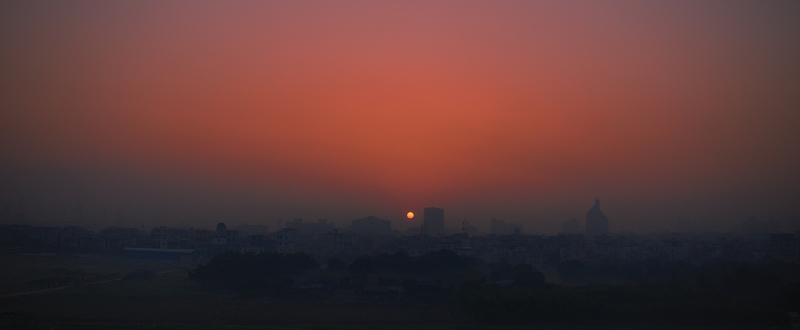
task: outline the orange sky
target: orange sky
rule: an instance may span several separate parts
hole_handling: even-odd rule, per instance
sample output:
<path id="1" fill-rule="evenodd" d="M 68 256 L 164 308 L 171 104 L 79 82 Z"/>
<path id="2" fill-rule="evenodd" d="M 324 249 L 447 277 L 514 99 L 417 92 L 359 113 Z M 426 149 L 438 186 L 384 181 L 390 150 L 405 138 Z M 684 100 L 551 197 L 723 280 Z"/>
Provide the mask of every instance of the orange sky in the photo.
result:
<path id="1" fill-rule="evenodd" d="M 616 2 L 469 2 L 463 1 L 321 2 L 41 2 L 22 1 L 0 3 L 0 149 L 5 215 L 21 196 L 28 198 L 33 218 L 60 218 L 79 201 L 95 216 L 104 208 L 134 213 L 144 222 L 170 221 L 203 227 L 227 217 L 231 223 L 324 217 L 340 222 L 372 214 L 400 222 L 408 210 L 420 213 L 425 206 L 442 206 L 451 225 L 465 218 L 479 224 L 494 216 L 525 223 L 532 231 L 555 232 L 568 217 L 582 217 L 598 196 L 614 230 L 677 229 L 688 219 L 699 229 L 722 228 L 750 215 L 783 217 L 800 213 L 800 19 L 798 1 L 758 2 Z"/>

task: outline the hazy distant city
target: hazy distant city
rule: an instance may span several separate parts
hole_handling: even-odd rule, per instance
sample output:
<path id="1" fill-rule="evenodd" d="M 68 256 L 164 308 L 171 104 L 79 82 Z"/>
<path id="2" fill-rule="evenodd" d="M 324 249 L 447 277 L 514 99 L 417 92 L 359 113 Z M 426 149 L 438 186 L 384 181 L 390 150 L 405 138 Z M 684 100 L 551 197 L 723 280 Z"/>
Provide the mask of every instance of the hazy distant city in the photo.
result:
<path id="1" fill-rule="evenodd" d="M 609 1 L 504 0 L 348 1 L 86 1 L 4 0 L 0 2 L 0 329 L 401 330 L 800 329 L 800 18 L 800 0 Z"/>
<path id="2" fill-rule="evenodd" d="M 772 260 L 787 262 L 800 262 L 798 218 L 788 218 L 782 223 L 773 219 L 759 220 L 752 217 L 743 220 L 737 229 L 726 232 L 683 233 L 679 232 L 647 233 L 613 232 L 609 230 L 614 223 L 601 210 L 598 199 L 582 219 L 573 218 L 563 222 L 563 229 L 557 236 L 526 232 L 522 224 L 489 218 L 489 232 L 481 232 L 472 224 L 463 220 L 459 227 L 445 225 L 445 210 L 431 206 L 424 209 L 421 226 L 402 230 L 393 229 L 392 222 L 372 216 L 352 220 L 349 224 L 339 226 L 324 219 L 305 221 L 299 218 L 279 222 L 272 227 L 262 224 L 241 224 L 232 228 L 221 222 L 214 228 L 190 228 L 161 226 L 152 228 L 140 227 L 110 226 L 96 232 L 79 226 L 38 226 L 25 223 L 24 210 L 20 209 L 17 223 L 0 225 L 0 244 L 8 253 L 86 253 L 116 255 L 139 260 L 168 260 L 162 254 L 168 255 L 188 266 L 195 266 L 225 252 L 252 253 L 303 253 L 313 256 L 323 265 L 333 257 L 350 262 L 363 255 L 393 254 L 401 251 L 415 257 L 445 249 L 464 257 L 475 257 L 487 263 L 508 262 L 513 265 L 528 264 L 540 269 L 552 268 L 565 261 L 574 260 L 585 262 L 613 261 L 620 262 L 640 261 L 655 258 L 663 258 L 701 264 L 722 260 L 757 263 Z"/>
<path id="3" fill-rule="evenodd" d="M 434 207 L 423 209 L 421 226 L 400 231 L 392 228 L 392 222 L 372 216 L 352 220 L 349 225 L 338 226 L 326 220 L 306 221 L 298 219 L 279 223 L 277 229 L 262 225 L 241 224 L 232 229 L 221 221 L 215 228 L 137 227 L 111 226 L 96 232 L 77 226 L 56 227 L 25 224 L 22 212 L 16 224 L 0 224 L 0 257 L 26 270 L 4 284 L 0 302 L 17 304 L 0 321 L 9 326 L 32 327 L 43 324 L 88 326 L 104 317 L 89 316 L 80 303 L 68 311 L 51 307 L 47 301 L 58 298 L 123 302 L 135 309 L 144 307 L 122 292 L 96 298 L 87 288 L 120 285 L 139 286 L 142 293 L 169 284 L 172 304 L 181 304 L 186 312 L 197 313 L 206 308 L 194 304 L 205 299 L 227 306 L 227 301 L 243 301 L 256 310 L 271 309 L 271 314 L 259 314 L 231 305 L 226 324 L 390 324 L 396 323 L 455 324 L 481 323 L 586 324 L 663 324 L 692 325 L 708 323 L 736 326 L 797 324 L 796 313 L 782 316 L 779 310 L 796 306 L 798 289 L 795 276 L 800 275 L 800 232 L 788 229 L 798 220 L 788 218 L 782 231 L 779 223 L 747 218 L 738 230 L 729 232 L 632 234 L 611 232 L 614 220 L 603 212 L 597 199 L 582 219 L 573 218 L 563 222 L 563 231 L 555 236 L 526 233 L 522 224 L 489 218 L 490 233 L 481 233 L 466 220 L 459 227 L 446 226 L 446 210 Z M 162 319 L 150 312 L 107 310 L 106 314 L 121 326 L 167 323 L 224 322 L 217 316 L 186 319 L 178 314 Z M 767 307 L 737 307 L 741 299 L 768 302 Z M 589 304 L 566 301 L 553 304 L 550 299 L 588 299 L 597 300 Z M 742 290 L 739 297 L 724 303 L 715 299 Z M 628 301 L 640 301 L 641 307 L 625 312 Z M 687 309 L 685 304 L 707 303 L 707 307 Z M 651 308 L 661 305 L 673 311 L 666 314 Z M 72 293 L 47 299 L 50 291 Z M 311 311 L 327 306 L 312 316 L 295 312 Z M 579 313 L 581 306 L 597 309 L 591 313 Z M 741 313 L 735 317 L 717 315 L 734 311 Z M 608 290 L 608 297 L 591 290 Z M 83 321 L 62 321 L 71 316 Z M 757 294 L 747 290 L 760 288 Z M 418 217 L 409 211 L 408 218 Z"/>

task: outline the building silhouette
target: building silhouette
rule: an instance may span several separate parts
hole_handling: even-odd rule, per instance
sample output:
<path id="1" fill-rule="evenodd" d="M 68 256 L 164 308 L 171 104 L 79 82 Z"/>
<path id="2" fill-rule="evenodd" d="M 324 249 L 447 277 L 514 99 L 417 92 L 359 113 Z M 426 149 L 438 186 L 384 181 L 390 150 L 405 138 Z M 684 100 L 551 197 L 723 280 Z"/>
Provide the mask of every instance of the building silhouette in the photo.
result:
<path id="1" fill-rule="evenodd" d="M 586 234 L 590 236 L 596 236 L 598 235 L 607 234 L 609 229 L 609 220 L 603 213 L 600 209 L 600 203 L 599 199 L 595 199 L 595 203 L 593 207 L 587 212 L 586 217 Z"/>
<path id="2" fill-rule="evenodd" d="M 215 232 L 211 240 L 211 253 L 214 255 L 222 253 L 227 251 L 238 250 L 238 230 L 228 230 L 224 223 L 221 222 L 217 224 Z"/>
<path id="3" fill-rule="evenodd" d="M 507 223 L 503 220 L 492 218 L 490 220 L 490 233 L 496 235 L 508 235 L 521 233 L 523 228 L 521 223 Z"/>
<path id="4" fill-rule="evenodd" d="M 279 253 L 293 253 L 297 252 L 297 245 L 299 238 L 298 229 L 294 228 L 283 228 L 277 232 L 276 237 L 276 251 Z"/>
<path id="5" fill-rule="evenodd" d="M 424 213 L 423 222 L 421 229 L 421 235 L 436 236 L 445 236 L 444 225 L 444 210 L 440 208 L 433 207 L 429 207 L 424 209 Z"/>
<path id="6" fill-rule="evenodd" d="M 365 235 L 384 235 L 388 236 L 393 234 L 391 227 L 391 222 L 387 220 L 383 220 L 373 216 L 369 216 L 364 218 L 352 220 L 351 231 L 359 233 Z"/>
<path id="7" fill-rule="evenodd" d="M 296 218 L 291 222 L 286 221 L 286 228 L 292 228 L 297 229 L 298 234 L 303 235 L 318 235 L 324 233 L 329 232 L 334 229 L 334 224 L 331 222 L 329 222 L 325 219 L 318 219 L 316 223 L 312 222 L 303 222 L 303 218 Z"/>

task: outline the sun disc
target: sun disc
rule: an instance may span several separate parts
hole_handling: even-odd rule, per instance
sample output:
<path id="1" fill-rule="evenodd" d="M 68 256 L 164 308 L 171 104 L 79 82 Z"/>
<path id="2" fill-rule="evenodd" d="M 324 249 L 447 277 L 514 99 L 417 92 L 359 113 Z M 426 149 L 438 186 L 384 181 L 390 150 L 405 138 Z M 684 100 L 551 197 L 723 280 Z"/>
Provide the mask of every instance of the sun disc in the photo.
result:
<path id="1" fill-rule="evenodd" d="M 407 216 L 408 219 L 413 219 L 414 217 L 414 213 L 412 212 L 408 212 L 406 216 Z"/>

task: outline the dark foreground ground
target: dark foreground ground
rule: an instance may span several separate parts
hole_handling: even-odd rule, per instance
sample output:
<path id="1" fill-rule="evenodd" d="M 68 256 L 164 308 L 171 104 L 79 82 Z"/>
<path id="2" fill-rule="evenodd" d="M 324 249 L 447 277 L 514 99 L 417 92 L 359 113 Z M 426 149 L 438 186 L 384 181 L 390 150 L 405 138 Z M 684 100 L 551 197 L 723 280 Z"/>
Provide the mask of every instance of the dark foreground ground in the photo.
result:
<path id="1" fill-rule="evenodd" d="M 262 329 L 292 329 L 309 327 L 290 325 L 329 324 L 333 330 L 342 325 L 365 325 L 365 329 L 378 324 L 463 324 L 468 321 L 455 306 L 409 304 L 400 306 L 380 304 L 333 304 L 279 300 L 251 299 L 220 297 L 214 293 L 199 289 L 196 282 L 186 281 L 187 273 L 168 265 L 131 263 L 118 258 L 79 257 L 73 256 L 7 256 L 0 256 L 0 328 L 81 329 L 85 328 L 106 329 L 181 329 Z M 58 269 L 82 269 L 84 273 L 102 281 L 87 281 L 59 286 L 30 288 L 31 279 L 51 278 Z M 140 269 L 147 269 L 156 275 L 145 279 L 124 279 L 125 275 Z"/>
<path id="2" fill-rule="evenodd" d="M 6 256 L 0 256 L 0 329 L 332 329 L 568 329 L 729 329 L 737 327 L 725 326 L 668 327 L 641 325 L 620 327 L 560 325 L 544 326 L 511 326 L 477 325 L 455 304 L 442 304 L 413 302 L 388 304 L 378 303 L 307 302 L 282 299 L 254 299 L 225 297 L 199 288 L 196 282 L 186 281 L 187 273 L 168 265 L 131 263 L 118 258 L 63 256 Z M 47 278 L 59 269 L 81 269 L 89 280 L 83 282 L 45 288 L 30 286 L 31 279 Z M 146 268 L 154 275 L 143 279 L 125 279 L 125 274 Z M 752 325 L 740 329 L 755 329 Z"/>
<path id="3" fill-rule="evenodd" d="M 150 281 L 133 283 L 121 281 L 78 287 L 43 293 L 0 299 L 0 311 L 4 312 L 4 328 L 57 329 L 376 329 L 620 329 L 620 327 L 566 326 L 539 326 L 535 327 L 493 326 L 474 325 L 459 309 L 451 306 L 424 305 L 420 304 L 403 306 L 372 304 L 331 304 L 276 301 L 264 301 L 256 299 L 224 299 L 202 294 L 177 295 L 183 284 L 177 273 L 168 273 Z M 665 327 L 629 326 L 622 329 L 729 329 L 732 327 Z M 754 327 L 741 327 L 748 330 Z"/>

